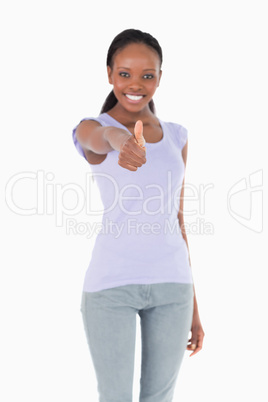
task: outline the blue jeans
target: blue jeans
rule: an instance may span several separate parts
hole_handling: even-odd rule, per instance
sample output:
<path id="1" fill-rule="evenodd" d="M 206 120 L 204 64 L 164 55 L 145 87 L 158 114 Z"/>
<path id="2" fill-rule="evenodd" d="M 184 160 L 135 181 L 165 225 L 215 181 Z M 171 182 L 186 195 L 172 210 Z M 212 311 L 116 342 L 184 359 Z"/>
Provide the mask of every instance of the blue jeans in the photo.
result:
<path id="1" fill-rule="evenodd" d="M 140 402 L 171 402 L 172 400 L 179 371 L 185 352 L 191 327 L 193 312 L 193 285 L 180 283 L 158 283 L 154 284 L 133 284 L 115 287 L 95 292 L 82 292 L 81 309 L 85 331 L 98 385 L 99 402 L 132 402 L 132 396 L 134 373 L 136 326 L 136 313 L 140 315 L 141 335 L 141 357 Z"/>

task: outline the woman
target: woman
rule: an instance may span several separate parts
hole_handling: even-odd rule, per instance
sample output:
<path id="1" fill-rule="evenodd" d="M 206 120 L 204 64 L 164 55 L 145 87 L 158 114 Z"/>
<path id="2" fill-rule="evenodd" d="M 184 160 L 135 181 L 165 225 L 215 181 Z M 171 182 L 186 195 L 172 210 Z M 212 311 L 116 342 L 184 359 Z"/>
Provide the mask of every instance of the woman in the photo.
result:
<path id="1" fill-rule="evenodd" d="M 135 350 L 136 316 L 140 317 L 142 344 L 142 357 L 140 387 L 140 402 L 163 402 L 172 401 L 180 366 L 186 349 L 191 350 L 192 356 L 201 350 L 204 334 L 199 316 L 191 270 L 187 238 L 184 230 L 183 213 L 183 190 L 187 148 L 187 130 L 179 124 L 163 122 L 156 117 L 152 98 L 161 80 L 162 51 L 158 41 L 148 33 L 129 28 L 116 36 L 110 46 L 107 58 L 107 70 L 109 82 L 113 87 L 102 108 L 100 115 L 83 119 L 73 130 L 73 139 L 78 151 L 89 163 L 99 188 L 103 204 L 102 230 L 97 236 L 89 266 L 85 276 L 81 305 L 81 310 L 88 343 L 97 378 L 100 401 L 127 402 L 132 401 Z M 188 341 L 190 329 L 192 336 Z"/>

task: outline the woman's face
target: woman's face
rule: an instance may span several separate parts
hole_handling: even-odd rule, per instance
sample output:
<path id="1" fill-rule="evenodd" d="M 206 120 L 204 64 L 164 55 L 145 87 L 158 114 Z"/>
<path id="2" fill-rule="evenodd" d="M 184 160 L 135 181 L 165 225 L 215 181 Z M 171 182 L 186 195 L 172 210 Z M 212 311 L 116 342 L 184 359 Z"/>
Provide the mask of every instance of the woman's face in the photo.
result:
<path id="1" fill-rule="evenodd" d="M 113 87 L 114 93 L 120 105 L 128 112 L 138 112 L 147 107 L 155 92 L 159 84 L 162 72 L 160 69 L 160 60 L 158 54 L 150 47 L 144 44 L 133 43 L 128 45 L 117 53 L 114 56 L 112 70 L 109 66 L 107 67 L 109 82 Z"/>

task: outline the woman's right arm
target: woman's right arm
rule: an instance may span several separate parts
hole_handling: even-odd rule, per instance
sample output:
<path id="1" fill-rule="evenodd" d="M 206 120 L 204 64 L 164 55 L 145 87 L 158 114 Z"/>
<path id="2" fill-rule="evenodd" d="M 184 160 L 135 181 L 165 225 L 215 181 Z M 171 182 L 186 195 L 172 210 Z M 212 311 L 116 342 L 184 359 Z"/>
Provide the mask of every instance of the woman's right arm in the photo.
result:
<path id="1" fill-rule="evenodd" d="M 145 154 L 145 150 L 139 146 L 134 136 L 127 131 L 113 126 L 104 127 L 94 120 L 84 120 L 77 126 L 76 135 L 78 141 L 84 149 L 90 150 L 97 154 L 105 154 L 113 150 L 119 151 L 119 165 L 129 170 L 134 171 L 139 167 L 146 162 Z"/>
<path id="2" fill-rule="evenodd" d="M 97 154 L 104 154 L 109 152 L 113 150 L 120 150 L 120 147 L 123 141 L 129 138 L 131 135 L 125 130 L 114 127 L 103 127 L 97 122 L 93 120 L 83 120 L 77 127 L 76 132 L 76 136 L 78 141 L 83 148 L 90 150 Z"/>

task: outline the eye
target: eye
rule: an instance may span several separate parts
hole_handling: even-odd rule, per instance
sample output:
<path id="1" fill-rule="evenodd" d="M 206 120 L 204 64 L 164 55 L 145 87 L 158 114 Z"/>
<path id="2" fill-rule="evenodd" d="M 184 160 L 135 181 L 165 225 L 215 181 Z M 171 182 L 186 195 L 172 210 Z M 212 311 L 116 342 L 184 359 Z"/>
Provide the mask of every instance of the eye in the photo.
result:
<path id="1" fill-rule="evenodd" d="M 129 77 L 129 73 L 125 72 L 121 72 L 118 74 L 122 77 L 127 78 Z"/>
<path id="2" fill-rule="evenodd" d="M 151 74 L 147 74 L 143 76 L 145 77 L 143 78 L 148 79 L 152 79 L 155 77 Z"/>

